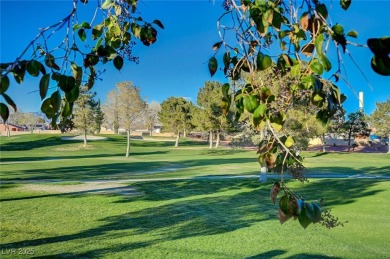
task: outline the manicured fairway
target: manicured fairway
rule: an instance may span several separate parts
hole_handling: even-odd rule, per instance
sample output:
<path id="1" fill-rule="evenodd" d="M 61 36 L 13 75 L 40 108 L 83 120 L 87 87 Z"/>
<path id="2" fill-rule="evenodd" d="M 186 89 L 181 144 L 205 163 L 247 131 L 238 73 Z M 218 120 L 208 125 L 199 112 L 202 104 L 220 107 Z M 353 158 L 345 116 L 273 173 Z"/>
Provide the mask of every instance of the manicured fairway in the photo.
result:
<path id="1" fill-rule="evenodd" d="M 312 179 L 304 184 L 290 179 L 287 186 L 310 201 L 325 198 L 326 207 L 342 222 L 349 221 L 344 226 L 329 230 L 319 224 L 311 225 L 305 230 L 295 221 L 291 220 L 281 225 L 276 217 L 278 208 L 269 200 L 269 192 L 273 182 L 261 183 L 256 178 L 206 179 L 198 176 L 258 174 L 258 168 L 255 151 L 223 149 L 208 151 L 207 143 L 186 141 L 180 148 L 175 149 L 172 142 L 150 141 L 132 141 L 132 157 L 124 158 L 125 141 L 123 137 L 114 136 L 106 141 L 91 142 L 87 148 L 83 148 L 79 142 L 62 141 L 58 135 L 27 135 L 8 138 L 1 137 L 0 230 L 0 247 L 1 258 L 55 257 L 66 258 L 303 258 L 389 258 L 390 202 L 390 181 L 367 179 Z M 326 154 L 304 153 L 306 163 L 316 174 L 363 174 L 389 176 L 390 156 L 386 154 Z M 35 184 L 56 186 L 60 189 L 80 185 L 83 180 L 168 178 L 171 177 L 185 177 L 190 179 L 127 183 L 123 186 L 134 192 L 101 194 L 82 192 L 61 193 L 57 191 L 33 191 L 26 188 L 27 180 L 47 179 L 64 180 L 60 182 L 35 182 Z"/>
<path id="2" fill-rule="evenodd" d="M 193 177 L 209 175 L 235 175 L 258 174 L 259 168 L 256 157 L 256 152 L 252 150 L 226 149 L 209 150 L 206 142 L 182 141 L 180 148 L 174 148 L 172 142 L 166 141 L 148 141 L 136 140 L 132 141 L 131 157 L 125 159 L 125 138 L 121 136 L 111 136 L 107 141 L 91 141 L 87 147 L 83 147 L 80 141 L 63 141 L 59 135 L 36 134 L 15 136 L 10 138 L 0 137 L 1 145 L 0 179 L 6 180 L 25 179 L 55 179 L 68 180 L 91 179 L 117 179 L 187 177 Z M 306 157 L 304 162 L 308 169 L 308 173 L 323 174 L 370 174 L 390 176 L 390 154 L 328 153 L 311 153 L 307 152 L 302 154 Z"/>
<path id="3" fill-rule="evenodd" d="M 349 221 L 345 226 L 330 230 L 318 225 L 311 225 L 304 231 L 296 221 L 288 221 L 282 226 L 276 218 L 277 209 L 273 206 L 268 197 L 271 183 L 263 184 L 248 179 L 218 180 L 195 180 L 154 182 L 132 184 L 142 195 L 130 196 L 117 195 L 53 194 L 21 191 L 17 186 L 1 185 L 1 248 L 3 252 L 12 249 L 18 251 L 33 252 L 35 256 L 77 257 L 137 258 L 266 258 L 275 257 L 288 258 L 388 258 L 390 251 L 389 244 L 390 183 L 368 180 L 317 180 L 304 185 L 292 182 L 291 187 L 308 198 L 326 197 L 329 209 L 342 221 Z"/>

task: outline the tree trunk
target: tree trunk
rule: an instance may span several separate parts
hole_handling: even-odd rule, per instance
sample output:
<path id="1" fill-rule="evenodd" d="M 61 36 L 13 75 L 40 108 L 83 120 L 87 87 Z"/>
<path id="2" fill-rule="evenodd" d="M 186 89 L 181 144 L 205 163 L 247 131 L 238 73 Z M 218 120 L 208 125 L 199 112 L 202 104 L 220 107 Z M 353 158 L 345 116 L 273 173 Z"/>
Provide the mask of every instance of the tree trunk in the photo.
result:
<path id="1" fill-rule="evenodd" d="M 130 153 L 130 130 L 127 130 L 127 146 L 126 153 L 126 157 L 129 157 Z"/>
<path id="2" fill-rule="evenodd" d="M 178 147 L 180 135 L 180 132 L 178 132 L 176 137 L 175 148 Z"/>
<path id="3" fill-rule="evenodd" d="M 213 145 L 213 134 L 211 130 L 210 129 L 209 136 L 209 142 L 210 146 L 209 144 L 209 149 L 212 149 Z"/>
<path id="4" fill-rule="evenodd" d="M 153 129 L 150 129 L 150 136 L 154 135 L 153 134 Z"/>
<path id="5" fill-rule="evenodd" d="M 390 153 L 390 133 L 388 136 L 388 152 L 386 153 Z"/>
<path id="6" fill-rule="evenodd" d="M 183 137 L 186 138 L 187 136 L 186 129 L 184 129 L 183 133 Z"/>
<path id="7" fill-rule="evenodd" d="M 218 130 L 217 135 L 217 137 L 215 145 L 215 148 L 218 148 L 219 147 L 220 139 L 220 133 Z"/>
<path id="8" fill-rule="evenodd" d="M 350 150 L 351 144 L 350 146 L 351 141 L 352 129 L 350 129 L 348 135 L 348 152 L 350 152 Z"/>
<path id="9" fill-rule="evenodd" d="M 87 130 L 84 130 L 84 146 L 87 146 Z"/>
<path id="10" fill-rule="evenodd" d="M 7 122 L 6 127 L 7 137 L 8 137 L 12 136 L 10 134 L 9 125 Z"/>
<path id="11" fill-rule="evenodd" d="M 325 134 L 322 134 L 321 141 L 322 139 L 322 152 L 326 152 L 326 147 Z"/>

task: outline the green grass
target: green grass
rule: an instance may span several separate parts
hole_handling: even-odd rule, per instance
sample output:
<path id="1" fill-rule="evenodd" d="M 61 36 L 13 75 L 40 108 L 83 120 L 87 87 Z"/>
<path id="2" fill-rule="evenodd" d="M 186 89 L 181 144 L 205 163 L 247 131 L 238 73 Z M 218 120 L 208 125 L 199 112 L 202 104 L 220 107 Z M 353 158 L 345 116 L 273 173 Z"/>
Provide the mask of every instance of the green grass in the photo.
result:
<path id="1" fill-rule="evenodd" d="M 92 258 L 102 257 L 111 258 L 270 258 L 275 256 L 281 258 L 387 258 L 390 252 L 388 232 L 390 225 L 388 218 L 390 207 L 388 198 L 390 194 L 390 182 L 386 181 L 334 179 L 330 180 L 316 180 L 303 186 L 295 181 L 289 185 L 309 198 L 327 197 L 328 207 L 342 221 L 348 221 L 345 226 L 330 230 L 317 224 L 309 226 L 305 231 L 296 221 L 291 220 L 281 226 L 276 217 L 277 209 L 273 206 L 268 197 L 271 183 L 261 184 L 253 180 L 245 179 L 211 181 L 195 180 L 135 183 L 131 185 L 144 194 L 143 196 L 100 195 L 65 195 L 19 191 L 15 185 L 3 185 L 1 189 L 1 250 L 14 249 L 25 251 L 34 251 L 34 256 Z"/>
<path id="2" fill-rule="evenodd" d="M 131 144 L 131 155 L 128 159 L 124 157 L 126 141 L 123 136 L 111 136 L 108 140 L 90 142 L 87 147 L 83 147 L 81 141 L 63 141 L 59 135 L 34 134 L 15 136 L 10 138 L 0 137 L 1 145 L 0 155 L 1 159 L 0 168 L 1 172 L 0 179 L 5 180 L 26 179 L 24 180 L 45 179 L 78 180 L 83 179 L 123 179 L 146 178 L 193 177 L 209 175 L 234 175 L 257 174 L 259 170 L 255 151 L 225 149 L 209 150 L 206 142 L 183 140 L 179 148 L 174 148 L 172 142 L 166 141 L 144 141 L 134 140 Z M 305 163 L 310 173 L 327 174 L 331 173 L 354 174 L 370 174 L 390 176 L 389 154 L 373 154 L 343 153 L 339 154 L 327 153 L 314 153 L 304 152 Z"/>
<path id="3" fill-rule="evenodd" d="M 255 179 L 203 179 L 198 176 L 235 174 L 257 174 L 259 170 L 254 151 L 223 149 L 209 151 L 207 143 L 185 140 L 180 148 L 175 149 L 172 142 L 156 141 L 132 141 L 132 154 L 130 158 L 124 158 L 125 142 L 124 137 L 112 136 L 106 141 L 91 142 L 87 148 L 83 148 L 80 142 L 62 141 L 59 136 L 35 134 L 7 138 L 1 137 L 1 159 L 0 168 L 2 180 L 64 179 L 64 182 L 44 183 L 66 185 L 80 184 L 82 179 L 115 179 L 185 177 L 190 179 L 150 182 L 140 182 L 129 184 L 143 195 L 129 196 L 114 194 L 64 194 L 25 190 L 22 183 L 0 183 L 0 247 L 1 258 L 52 257 L 70 258 L 279 258 L 388 258 L 390 251 L 389 247 L 390 181 L 362 179 L 317 179 L 304 184 L 290 180 L 288 186 L 308 200 L 325 199 L 326 207 L 343 222 L 348 221 L 345 226 L 329 230 L 319 224 L 311 225 L 304 231 L 297 221 L 290 220 L 281 226 L 276 217 L 277 210 L 268 197 L 273 182 L 260 183 Z M 330 174 L 335 173 L 389 175 L 389 154 L 325 154 L 304 152 L 305 162 L 315 173 Z M 19 253 L 33 253 L 27 256 Z"/>
<path id="4" fill-rule="evenodd" d="M 331 174 L 335 173 L 340 174 L 360 174 L 377 175 L 390 176 L 390 154 L 384 153 L 320 153 L 304 152 L 305 159 L 304 161 L 305 165 L 312 173 L 327 174 Z"/>

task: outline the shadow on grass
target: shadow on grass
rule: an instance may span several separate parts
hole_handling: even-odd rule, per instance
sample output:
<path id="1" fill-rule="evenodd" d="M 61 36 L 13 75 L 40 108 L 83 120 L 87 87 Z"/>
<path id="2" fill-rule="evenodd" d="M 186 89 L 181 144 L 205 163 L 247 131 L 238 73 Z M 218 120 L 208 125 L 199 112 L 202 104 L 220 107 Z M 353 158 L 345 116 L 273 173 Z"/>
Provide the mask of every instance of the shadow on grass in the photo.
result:
<path id="1" fill-rule="evenodd" d="M 53 160 L 72 159 L 96 158 L 115 157 L 121 157 L 119 156 L 125 157 L 125 150 L 124 148 L 122 152 L 118 151 L 116 153 L 104 154 L 97 154 L 95 153 L 91 154 L 79 155 L 75 155 L 69 151 L 69 155 L 55 156 L 49 156 L 41 157 L 33 156 L 29 157 L 27 156 L 19 157 L 5 158 L 1 158 L 0 161 L 3 163 L 21 162 L 40 161 L 49 161 Z M 131 152 L 130 155 L 133 156 L 157 155 L 161 155 L 169 153 L 169 151 L 147 151 L 143 152 Z"/>
<path id="2" fill-rule="evenodd" d="M 195 180 L 133 183 L 132 185 L 145 195 L 136 197 L 121 197 L 113 202 L 127 204 L 130 208 L 135 205 L 141 200 L 148 201 L 157 201 L 143 208 L 133 210 L 127 213 L 100 219 L 100 226 L 92 228 L 73 234 L 40 238 L 33 240 L 23 240 L 0 245 L 4 249 L 14 249 L 26 247 L 33 247 L 50 244 L 71 241 L 99 243 L 99 239 L 116 238 L 122 238 L 127 236 L 148 235 L 149 241 L 132 241 L 130 237 L 126 242 L 117 242 L 89 251 L 74 254 L 70 251 L 65 254 L 50 255 L 46 258 L 57 256 L 86 257 L 99 257 L 112 254 L 114 250 L 123 252 L 151 246 L 169 241 L 173 241 L 187 238 L 221 234 L 252 226 L 256 222 L 271 220 L 276 218 L 276 208 L 268 199 L 272 183 L 261 184 L 251 179 L 228 179 L 217 181 L 203 180 Z M 301 195 L 308 193 L 315 194 L 333 201 L 330 205 L 350 203 L 363 196 L 372 196 L 382 190 L 375 191 L 369 190 L 378 181 L 366 180 L 326 179 L 328 180 L 319 180 L 313 184 L 307 183 L 302 191 L 297 186 L 296 191 Z M 269 258 L 282 255 L 287 251 L 279 250 L 271 250 L 248 258 Z M 320 255 L 301 253 L 288 258 L 328 258 L 328 257 Z M 229 254 L 223 255 L 217 255 L 229 257 Z M 212 251 L 207 251 L 212 256 Z M 67 196 L 71 198 L 76 196 Z"/>
<path id="3" fill-rule="evenodd" d="M 12 138 L 3 140 L 1 144 L 1 151 L 19 151 L 32 150 L 37 148 L 55 146 L 59 146 L 63 144 L 69 144 L 69 142 L 62 141 L 60 136 L 32 134 L 33 135 L 21 135 L 14 139 Z"/>
<path id="4" fill-rule="evenodd" d="M 349 204 L 355 202 L 358 198 L 362 197 L 373 196 L 378 193 L 384 190 L 370 190 L 370 187 L 381 181 L 387 181 L 385 180 L 357 179 L 322 179 L 317 181 L 312 184 L 306 183 L 302 185 L 300 183 L 301 188 L 297 190 L 298 194 L 303 197 L 307 200 L 317 200 L 324 199 L 324 203 L 325 207 L 330 207 L 338 205 Z"/>
<path id="5" fill-rule="evenodd" d="M 145 198 L 123 197 L 119 202 L 126 203 L 131 207 L 134 202 L 143 199 L 157 200 L 157 196 L 162 202 L 153 206 L 120 215 L 107 217 L 100 220 L 102 225 L 77 233 L 66 235 L 41 238 L 33 240 L 25 240 L 1 245 L 2 249 L 29 247 L 42 245 L 96 237 L 102 238 L 106 235 L 114 235 L 121 237 L 129 235 L 127 231 L 131 231 L 132 235 L 149 234 L 153 239 L 147 242 L 130 242 L 123 244 L 113 245 L 100 250 L 94 250 L 82 255 L 99 256 L 110 251 L 120 251 L 150 246 L 157 243 L 197 236 L 204 236 L 224 233 L 250 226 L 256 222 L 275 218 L 274 209 L 269 203 L 259 203 L 256 197 L 260 195 L 265 198 L 269 191 L 268 188 L 251 186 L 251 184 L 231 181 L 217 184 L 213 191 L 209 191 L 205 181 L 171 181 L 162 183 L 158 186 L 147 183 L 134 185 L 148 191 L 144 194 Z M 179 194 L 175 196 L 169 194 L 165 190 L 175 188 L 172 192 Z M 240 190 L 231 192 L 232 187 Z M 207 193 L 215 193 L 215 195 L 207 195 Z"/>
<path id="6" fill-rule="evenodd" d="M 368 166 L 362 167 L 358 169 L 354 169 L 349 167 L 333 166 L 329 165 L 331 166 L 326 167 L 322 167 L 308 168 L 307 172 L 305 173 L 312 174 L 328 174 L 333 175 L 331 174 L 353 175 L 360 174 L 369 175 L 390 176 L 390 165 L 388 166 Z"/>
<path id="7" fill-rule="evenodd" d="M 268 259 L 270 258 L 283 256 L 287 251 L 283 250 L 272 250 L 260 254 L 244 258 L 247 259 Z M 315 254 L 314 254 L 300 253 L 289 257 L 285 257 L 285 258 L 292 259 L 303 259 L 308 258 L 313 259 L 311 258 L 322 259 L 332 258 L 337 259 L 341 257 L 328 256 Z"/>
<path id="8" fill-rule="evenodd" d="M 162 160 L 134 162 L 130 160 L 125 160 L 115 163 L 111 163 L 69 166 L 65 161 L 63 162 L 59 161 L 57 166 L 52 168 L 38 169 L 29 169 L 12 172 L 13 171 L 6 172 L 6 177 L 2 177 L 7 180 L 16 180 L 21 179 L 26 180 L 49 179 L 65 179 L 69 180 L 88 179 L 113 179 L 118 178 L 125 179 L 138 178 L 141 176 L 160 173 L 158 176 L 163 177 L 163 173 L 179 170 L 192 169 L 199 167 L 216 166 L 226 164 L 243 164 L 256 161 L 252 158 L 211 158 L 207 159 L 197 159 L 173 161 Z M 165 151 L 157 151 L 158 154 L 165 154 Z M 141 152 L 139 153 L 134 153 L 133 156 L 136 154 L 140 155 L 144 154 Z"/>

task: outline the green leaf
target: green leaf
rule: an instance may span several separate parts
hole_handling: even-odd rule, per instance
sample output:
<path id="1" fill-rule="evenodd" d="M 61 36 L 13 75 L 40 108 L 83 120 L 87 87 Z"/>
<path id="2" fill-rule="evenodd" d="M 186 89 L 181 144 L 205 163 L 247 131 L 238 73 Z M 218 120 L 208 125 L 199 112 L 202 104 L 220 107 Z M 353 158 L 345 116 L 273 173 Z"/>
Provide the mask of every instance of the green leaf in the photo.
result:
<path id="1" fill-rule="evenodd" d="M 289 205 L 289 201 L 290 197 L 287 195 L 285 195 L 281 197 L 279 201 L 279 206 L 283 213 L 287 215 L 290 214 L 292 214 L 292 212 Z"/>
<path id="2" fill-rule="evenodd" d="M 68 102 L 71 103 L 75 102 L 79 96 L 80 90 L 80 88 L 76 86 L 77 87 L 74 87 L 71 91 L 65 92 L 65 96 Z"/>
<path id="3" fill-rule="evenodd" d="M 60 75 L 60 77 L 58 81 L 58 84 L 61 90 L 65 92 L 70 91 L 75 87 L 76 81 L 74 77 L 72 76 L 70 76 Z"/>
<path id="4" fill-rule="evenodd" d="M 324 40 L 324 36 L 323 34 L 319 34 L 316 38 L 314 44 L 318 54 L 321 55 L 322 55 L 323 52 L 322 51 Z"/>
<path id="5" fill-rule="evenodd" d="M 12 73 L 14 75 L 15 81 L 19 84 L 21 84 L 23 82 L 25 74 L 26 69 L 25 66 L 20 66 L 18 65 L 13 68 Z"/>
<path id="6" fill-rule="evenodd" d="M 260 94 L 261 100 L 265 101 L 271 94 L 271 90 L 267 87 L 262 87 L 260 91 Z"/>
<path id="7" fill-rule="evenodd" d="M 312 222 L 309 218 L 306 212 L 306 205 L 301 211 L 298 217 L 298 220 L 302 227 L 305 229 L 309 226 Z"/>
<path id="8" fill-rule="evenodd" d="M 218 63 L 216 58 L 214 57 L 210 58 L 210 59 L 208 63 L 208 68 L 211 76 L 213 76 L 216 72 L 218 67 Z"/>
<path id="9" fill-rule="evenodd" d="M 276 132 L 280 132 L 282 130 L 283 126 L 282 124 L 274 122 L 272 122 L 271 125 L 274 129 Z"/>
<path id="10" fill-rule="evenodd" d="M 123 25 L 123 31 L 128 31 L 130 28 L 131 24 L 128 22 L 124 22 Z"/>
<path id="11" fill-rule="evenodd" d="M 341 104 L 345 102 L 347 98 L 348 97 L 343 94 L 341 94 L 340 97 L 340 102 Z"/>
<path id="12" fill-rule="evenodd" d="M 124 62 L 122 57 L 120 56 L 116 56 L 113 61 L 114 65 L 117 70 L 121 70 L 121 69 L 123 66 Z"/>
<path id="13" fill-rule="evenodd" d="M 90 29 L 91 27 L 89 23 L 85 21 L 83 23 L 82 21 L 81 27 L 85 29 Z"/>
<path id="14" fill-rule="evenodd" d="M 124 45 L 128 45 L 131 39 L 131 35 L 130 33 L 126 31 L 123 35 L 122 40 L 122 41 Z"/>
<path id="15" fill-rule="evenodd" d="M 328 72 L 330 71 L 332 67 L 331 63 L 325 54 L 323 54 L 319 56 L 319 58 L 321 62 L 321 63 L 323 66 L 324 70 Z"/>
<path id="16" fill-rule="evenodd" d="M 102 9 L 108 9 L 114 5 L 114 0 L 105 0 L 105 1 L 101 6 Z"/>
<path id="17" fill-rule="evenodd" d="M 54 111 L 58 111 L 59 108 L 61 104 L 61 95 L 59 91 L 58 90 L 54 92 L 53 92 L 50 98 L 50 102 L 54 110 Z"/>
<path id="18" fill-rule="evenodd" d="M 324 4 L 318 4 L 316 7 L 316 11 L 322 15 L 326 20 L 328 16 L 328 11 L 326 5 Z"/>
<path id="19" fill-rule="evenodd" d="M 55 114 L 55 112 L 51 103 L 51 98 L 48 98 L 44 100 L 41 105 L 41 110 L 47 117 L 49 119 L 53 118 L 53 117 Z"/>
<path id="20" fill-rule="evenodd" d="M 221 104 L 222 114 L 225 115 L 228 113 L 230 107 L 230 103 L 227 99 L 223 98 L 221 102 Z"/>
<path id="21" fill-rule="evenodd" d="M 27 71 L 30 75 L 35 77 L 39 75 L 39 68 L 40 66 L 38 62 L 34 60 L 29 61 L 31 62 L 27 62 L 26 69 Z"/>
<path id="22" fill-rule="evenodd" d="M 136 38 L 140 39 L 141 37 L 141 32 L 142 28 L 137 24 L 136 23 L 132 23 L 131 27 L 132 33 Z"/>
<path id="23" fill-rule="evenodd" d="M 81 84 L 82 76 L 82 67 L 79 67 L 76 63 L 72 62 L 71 63 L 71 68 L 73 76 L 75 79 L 76 85 L 80 85 Z"/>
<path id="24" fill-rule="evenodd" d="M 243 99 L 243 103 L 244 107 L 248 112 L 253 113 L 259 105 L 259 99 L 257 95 L 245 95 Z"/>
<path id="25" fill-rule="evenodd" d="M 300 75 L 300 71 L 301 67 L 300 63 L 297 64 L 291 67 L 291 76 L 294 77 L 299 77 Z"/>
<path id="26" fill-rule="evenodd" d="M 341 104 L 341 94 L 340 90 L 336 85 L 332 84 L 331 87 L 331 96 L 333 100 L 334 103 Z"/>
<path id="27" fill-rule="evenodd" d="M 72 111 L 73 105 L 68 102 L 65 102 L 65 104 L 62 111 L 62 116 L 64 117 L 68 117 L 72 115 Z"/>
<path id="28" fill-rule="evenodd" d="M 390 53 L 390 37 L 383 37 L 379 38 L 371 38 L 367 40 L 367 44 L 370 49 L 374 54 L 375 55 L 379 57 L 385 57 L 389 55 Z"/>
<path id="29" fill-rule="evenodd" d="M 222 90 L 223 96 L 227 99 L 229 99 L 229 93 L 230 87 L 229 83 L 226 83 L 222 85 Z"/>
<path id="30" fill-rule="evenodd" d="M 305 204 L 303 200 L 302 199 L 298 199 L 296 200 L 297 206 L 297 214 L 299 215 L 303 209 Z"/>
<path id="31" fill-rule="evenodd" d="M 306 203 L 305 206 L 306 211 L 306 215 L 311 222 L 313 222 L 315 218 L 314 209 L 313 205 L 310 203 Z"/>
<path id="32" fill-rule="evenodd" d="M 342 35 L 344 34 L 344 30 L 343 26 L 339 25 L 341 24 L 337 24 L 333 26 L 332 29 L 333 32 L 338 35 Z"/>
<path id="33" fill-rule="evenodd" d="M 323 74 L 324 70 L 324 68 L 322 64 L 320 63 L 318 59 L 313 59 L 311 63 L 310 64 L 310 69 L 315 73 L 318 75 L 319 75 Z"/>
<path id="34" fill-rule="evenodd" d="M 258 71 L 262 71 L 270 67 L 272 63 L 272 60 L 270 56 L 266 55 L 262 54 L 264 53 L 259 52 L 257 56 L 257 69 Z"/>
<path id="35" fill-rule="evenodd" d="M 273 14 L 272 25 L 274 27 L 279 30 L 280 30 L 282 22 L 282 17 L 279 11 L 275 10 Z"/>
<path id="36" fill-rule="evenodd" d="M 4 99 L 8 104 L 9 105 L 15 110 L 13 111 L 17 111 L 17 107 L 13 100 L 6 94 L 4 93 L 2 94 L 0 95 L 2 95 Z"/>
<path id="37" fill-rule="evenodd" d="M 37 61 L 36 61 L 38 68 L 38 69 L 44 76 L 46 74 L 46 70 L 43 64 Z"/>
<path id="38" fill-rule="evenodd" d="M 313 215 L 312 222 L 315 223 L 316 223 L 322 220 L 322 216 L 321 215 L 322 211 L 319 205 L 315 203 L 312 203 L 313 209 Z"/>
<path id="39" fill-rule="evenodd" d="M 156 19 L 156 20 L 153 21 L 154 25 L 155 24 L 162 29 L 164 29 L 164 27 L 162 23 L 160 22 L 162 21 L 160 21 Z"/>
<path id="40" fill-rule="evenodd" d="M 389 76 L 390 74 L 390 58 L 388 57 L 379 57 L 375 55 L 374 56 L 371 61 L 371 66 L 374 71 L 379 74 L 385 76 Z"/>
<path id="41" fill-rule="evenodd" d="M 260 118 L 264 116 L 266 112 L 266 104 L 262 103 L 264 104 L 261 104 L 254 110 L 253 115 L 254 118 Z"/>
<path id="42" fill-rule="evenodd" d="M 92 30 L 92 39 L 95 40 L 101 36 L 103 32 L 103 25 L 101 24 L 99 24 L 95 26 L 94 27 Z"/>
<path id="43" fill-rule="evenodd" d="M 317 94 L 315 94 L 314 98 L 313 96 L 313 101 L 316 102 L 320 102 L 324 99 L 323 98 L 321 95 Z"/>
<path id="44" fill-rule="evenodd" d="M 358 32 L 354 30 L 350 31 L 347 33 L 347 36 L 354 37 L 352 38 L 357 38 L 358 36 Z"/>
<path id="45" fill-rule="evenodd" d="M 84 42 L 86 39 L 86 33 L 84 29 L 83 28 L 79 30 L 78 31 L 78 35 L 81 41 Z"/>
<path id="46" fill-rule="evenodd" d="M 52 68 L 56 70 L 60 70 L 60 68 L 55 62 L 55 57 L 50 54 L 46 54 L 45 59 L 45 64 L 50 68 Z"/>
<path id="47" fill-rule="evenodd" d="M 7 75 L 1 75 L 0 88 L 0 94 L 2 94 L 6 92 L 9 87 L 10 83 L 9 79 Z"/>
<path id="48" fill-rule="evenodd" d="M 346 10 L 348 9 L 351 4 L 352 0 L 340 0 L 340 4 L 343 9 Z"/>
<path id="49" fill-rule="evenodd" d="M 115 49 L 119 48 L 121 44 L 121 40 L 120 38 L 116 38 L 108 42 L 109 45 Z"/>
<path id="50" fill-rule="evenodd" d="M 295 143 L 293 138 L 290 136 L 288 136 L 284 144 L 285 144 L 286 147 L 289 148 L 295 144 L 293 143 Z"/>
<path id="51" fill-rule="evenodd" d="M 9 110 L 7 105 L 3 103 L 0 103 L 0 115 L 2 118 L 4 123 L 8 120 L 9 116 Z"/>
<path id="52" fill-rule="evenodd" d="M 93 54 L 87 54 L 86 58 L 84 60 L 84 66 L 87 67 L 88 67 L 96 65 L 99 61 L 99 57 L 97 55 Z"/>
<path id="53" fill-rule="evenodd" d="M 40 80 L 39 86 L 40 96 L 42 100 L 46 97 L 47 92 L 50 80 L 50 74 L 44 74 Z"/>

